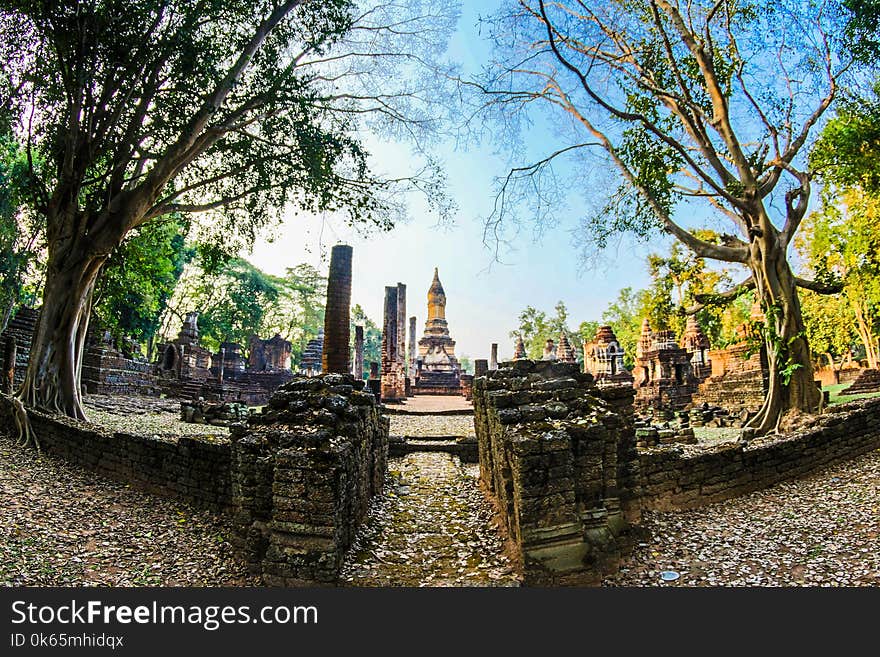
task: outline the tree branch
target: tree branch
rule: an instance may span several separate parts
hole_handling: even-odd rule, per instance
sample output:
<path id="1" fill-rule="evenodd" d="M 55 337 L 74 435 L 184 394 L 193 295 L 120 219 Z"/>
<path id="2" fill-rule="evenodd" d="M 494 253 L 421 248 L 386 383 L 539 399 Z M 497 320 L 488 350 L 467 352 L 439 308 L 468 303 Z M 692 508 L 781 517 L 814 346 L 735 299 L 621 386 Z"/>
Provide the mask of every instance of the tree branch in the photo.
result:
<path id="1" fill-rule="evenodd" d="M 744 293 L 755 288 L 755 279 L 751 276 L 726 292 L 698 294 L 694 295 L 696 303 L 684 310 L 685 314 L 692 315 L 709 306 L 725 305 L 733 301 Z"/>
<path id="2" fill-rule="evenodd" d="M 835 294 L 842 292 L 844 288 L 843 282 L 824 283 L 813 280 L 809 280 L 798 277 L 795 277 L 795 283 L 797 287 L 810 290 L 817 293 L 826 295 Z"/>

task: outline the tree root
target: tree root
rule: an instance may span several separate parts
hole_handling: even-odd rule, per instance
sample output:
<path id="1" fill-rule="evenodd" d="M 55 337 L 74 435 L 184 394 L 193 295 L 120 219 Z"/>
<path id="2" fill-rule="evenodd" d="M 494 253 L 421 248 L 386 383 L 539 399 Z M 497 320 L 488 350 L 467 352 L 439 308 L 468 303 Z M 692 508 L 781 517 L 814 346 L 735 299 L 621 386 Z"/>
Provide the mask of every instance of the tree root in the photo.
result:
<path id="1" fill-rule="evenodd" d="M 24 447 L 33 444 L 38 453 L 41 453 L 41 446 L 33 429 L 25 407 L 21 400 L 13 396 L 2 394 L 2 400 L 8 405 L 9 413 L 18 433 L 18 447 Z"/>

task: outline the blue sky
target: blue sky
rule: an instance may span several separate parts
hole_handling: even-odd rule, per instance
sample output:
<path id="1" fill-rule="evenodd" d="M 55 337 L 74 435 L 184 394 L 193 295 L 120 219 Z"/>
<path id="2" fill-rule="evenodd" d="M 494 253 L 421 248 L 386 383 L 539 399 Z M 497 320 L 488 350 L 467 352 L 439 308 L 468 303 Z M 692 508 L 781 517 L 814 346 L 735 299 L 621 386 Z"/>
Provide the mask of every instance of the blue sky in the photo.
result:
<path id="1" fill-rule="evenodd" d="M 585 268 L 572 241 L 577 218 L 574 211 L 558 218 L 558 223 L 536 241 L 527 227 L 517 239 L 514 250 L 503 255 L 503 264 L 494 261 L 494 249 L 483 244 L 483 226 L 493 204 L 492 179 L 508 171 L 491 143 L 471 144 L 467 151 L 456 151 L 452 144 L 442 145 L 450 192 L 460 206 L 453 227 L 440 227 L 417 201 L 411 207 L 411 220 L 382 235 L 360 236 L 334 216 L 316 217 L 289 216 L 275 232 L 275 240 L 260 239 L 248 259 L 268 273 L 281 274 L 285 268 L 306 261 L 326 271 L 329 248 L 340 240 L 354 246 L 353 302 L 362 305 L 369 316 L 381 326 L 384 286 L 402 282 L 408 285 L 407 314 L 417 316 L 420 332 L 426 319 L 426 295 L 436 265 L 447 294 L 447 317 L 458 355 L 487 359 L 491 342 L 498 342 L 501 357 L 511 357 L 514 345 L 508 335 L 517 325 L 517 315 L 527 304 L 549 312 L 560 299 L 568 306 L 572 328 L 584 320 L 596 320 L 624 286 L 643 287 L 649 282 L 643 259 L 650 250 L 662 249 L 667 242 L 659 238 L 645 246 L 625 238 L 602 256 L 604 266 Z M 479 38 L 476 19 L 494 3 L 466 3 L 449 55 L 463 64 L 465 71 L 475 71 L 487 57 L 489 47 Z M 408 157 L 406 148 L 382 144 L 374 154 L 384 160 Z M 548 127 L 537 126 L 536 139 Z"/>

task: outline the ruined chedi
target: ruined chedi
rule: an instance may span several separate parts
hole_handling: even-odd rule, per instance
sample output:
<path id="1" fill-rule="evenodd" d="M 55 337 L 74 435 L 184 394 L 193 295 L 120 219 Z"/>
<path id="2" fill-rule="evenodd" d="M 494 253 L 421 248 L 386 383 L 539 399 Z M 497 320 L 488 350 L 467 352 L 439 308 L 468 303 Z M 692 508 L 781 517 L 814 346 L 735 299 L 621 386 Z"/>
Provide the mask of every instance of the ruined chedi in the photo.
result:
<path id="1" fill-rule="evenodd" d="M 450 336 L 447 321 L 445 317 L 446 295 L 439 278 L 438 268 L 435 268 L 434 277 L 427 296 L 428 306 L 428 317 L 426 323 L 424 336 L 419 340 L 419 352 L 418 391 L 423 394 L 459 394 L 460 386 L 460 366 L 454 352 L 455 342 Z"/>

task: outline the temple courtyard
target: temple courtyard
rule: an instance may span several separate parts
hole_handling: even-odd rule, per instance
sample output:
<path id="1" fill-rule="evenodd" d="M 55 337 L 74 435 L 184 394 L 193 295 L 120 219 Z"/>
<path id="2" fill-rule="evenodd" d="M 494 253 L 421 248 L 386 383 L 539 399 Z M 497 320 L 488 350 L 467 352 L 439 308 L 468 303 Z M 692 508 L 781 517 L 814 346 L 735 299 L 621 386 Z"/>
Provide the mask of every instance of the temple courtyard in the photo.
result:
<path id="1" fill-rule="evenodd" d="M 238 586 L 259 584 L 229 545 L 231 526 L 228 519 L 173 500 L 149 495 L 49 456 L 16 448 L 11 438 L 0 435 L 0 585 L 177 585 Z M 880 584 L 880 526 L 875 522 L 880 504 L 880 450 L 858 458 L 751 494 L 690 511 L 645 513 L 632 552 L 618 573 L 604 578 L 606 586 L 863 586 Z M 478 485 L 478 467 L 443 452 L 415 452 L 389 459 L 385 491 L 375 499 L 342 568 L 341 584 L 357 586 L 515 586 L 520 584 L 489 501 Z M 406 404 L 408 413 L 391 415 L 391 435 L 423 442 L 473 433 L 473 416 L 460 414 L 424 414 L 428 408 L 446 412 L 461 400 L 424 398 Z M 160 434 L 176 431 L 181 424 L 169 405 L 159 400 L 136 416 L 124 401 L 107 398 L 90 402 L 97 419 Z M 225 440 L 226 429 L 184 424 L 189 430 L 211 431 L 217 440 Z"/>

